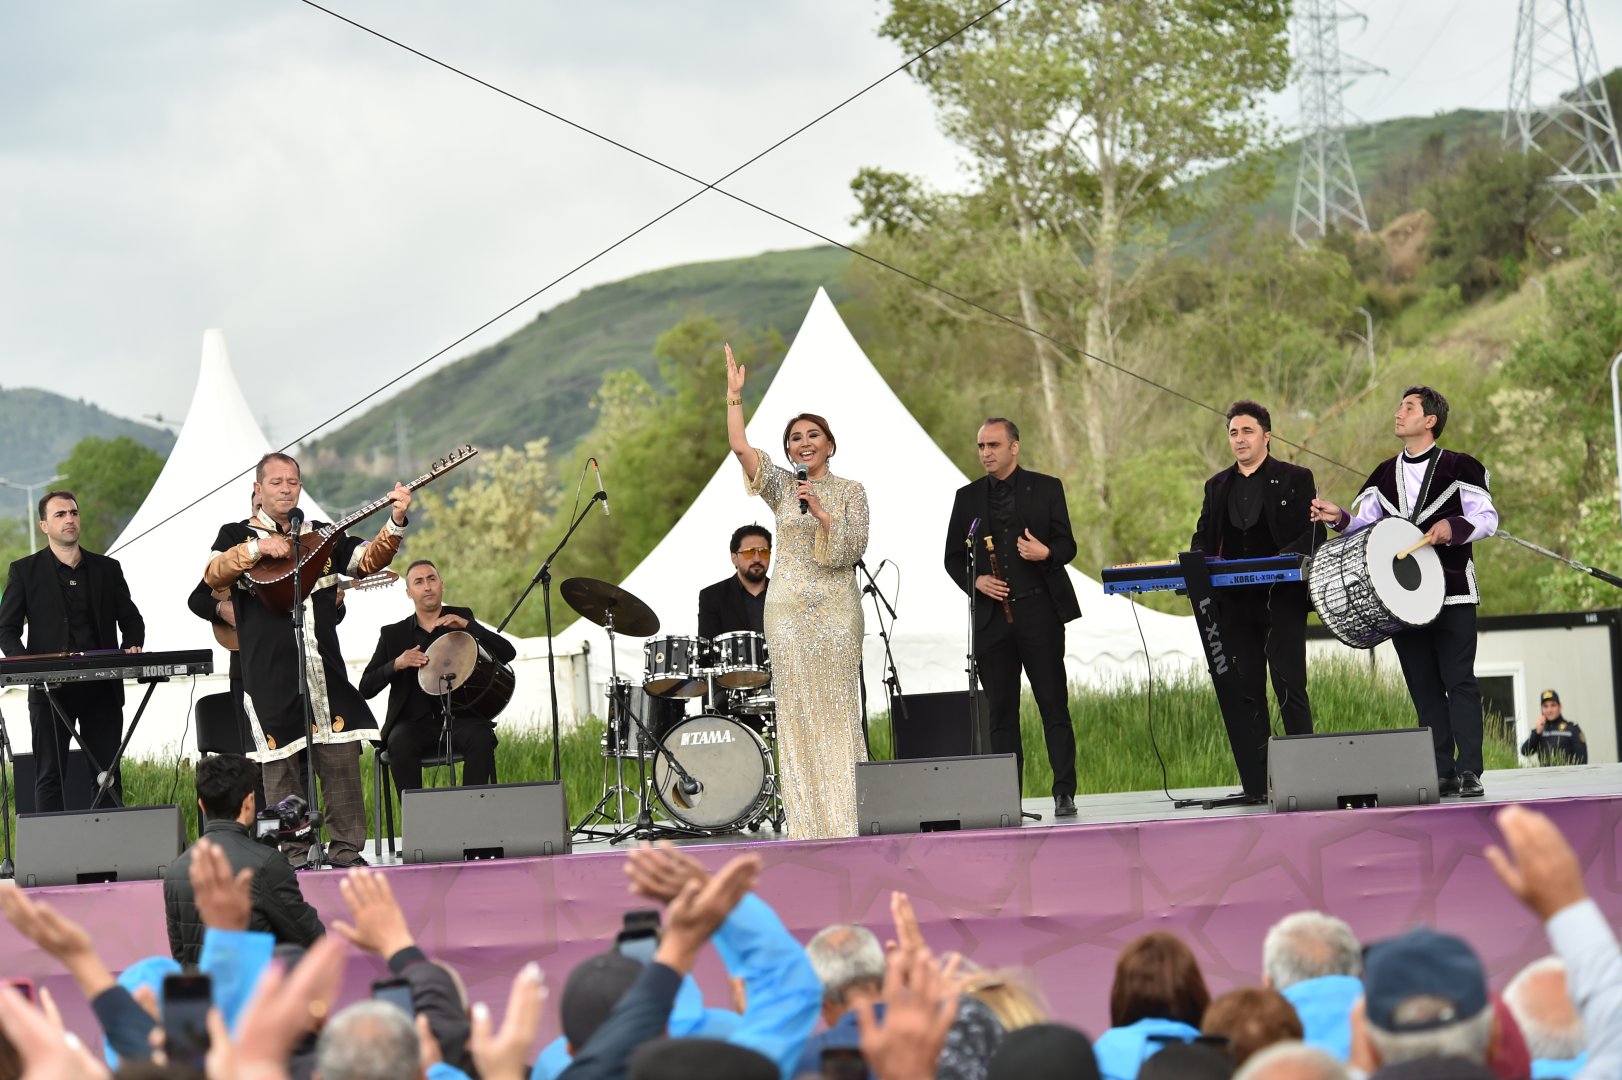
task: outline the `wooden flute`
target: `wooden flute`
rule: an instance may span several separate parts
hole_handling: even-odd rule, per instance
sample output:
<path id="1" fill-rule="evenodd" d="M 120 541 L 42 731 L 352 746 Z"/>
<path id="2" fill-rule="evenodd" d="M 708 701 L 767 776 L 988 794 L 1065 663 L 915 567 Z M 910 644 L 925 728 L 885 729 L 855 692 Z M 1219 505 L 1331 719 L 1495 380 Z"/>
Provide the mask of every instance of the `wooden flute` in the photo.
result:
<path id="1" fill-rule="evenodd" d="M 983 540 L 987 549 L 992 575 L 997 578 L 1006 581 L 1001 572 L 992 536 L 985 536 Z M 1011 604 L 1008 598 L 1004 597 L 1001 602 L 1006 622 L 1011 624 L 1013 620 Z"/>

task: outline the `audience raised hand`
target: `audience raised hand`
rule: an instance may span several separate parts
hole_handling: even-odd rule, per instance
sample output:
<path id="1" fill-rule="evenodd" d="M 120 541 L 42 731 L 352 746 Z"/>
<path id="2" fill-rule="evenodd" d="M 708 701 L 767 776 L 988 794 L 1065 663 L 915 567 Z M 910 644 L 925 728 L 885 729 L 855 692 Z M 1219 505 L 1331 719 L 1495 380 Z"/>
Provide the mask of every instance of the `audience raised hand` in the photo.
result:
<path id="1" fill-rule="evenodd" d="M 205 836 L 199 838 L 193 847 L 188 873 L 193 892 L 193 900 L 199 917 L 206 928 L 241 932 L 249 927 L 253 906 L 253 869 L 245 868 L 234 874 L 224 849 Z"/>
<path id="2" fill-rule="evenodd" d="M 951 980 L 926 948 L 892 949 L 888 956 L 883 994 L 884 1014 L 881 1025 L 870 1002 L 859 1007 L 856 1014 L 861 1037 L 860 1046 L 870 1071 L 881 1080 L 931 1080 L 936 1074 L 937 1061 L 957 1014 L 958 995 Z"/>

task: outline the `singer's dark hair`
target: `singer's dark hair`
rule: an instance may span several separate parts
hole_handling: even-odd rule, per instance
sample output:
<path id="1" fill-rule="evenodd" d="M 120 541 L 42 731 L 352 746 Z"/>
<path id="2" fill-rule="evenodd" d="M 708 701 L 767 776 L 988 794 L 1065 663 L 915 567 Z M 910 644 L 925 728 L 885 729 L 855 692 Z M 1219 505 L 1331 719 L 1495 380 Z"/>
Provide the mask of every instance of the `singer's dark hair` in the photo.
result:
<path id="1" fill-rule="evenodd" d="M 733 532 L 730 543 L 730 553 L 736 555 L 740 550 L 744 539 L 749 536 L 756 535 L 763 537 L 769 549 L 772 544 L 772 534 L 764 527 L 754 524 L 739 527 Z"/>
<path id="2" fill-rule="evenodd" d="M 802 421 L 809 421 L 824 433 L 830 446 L 829 457 L 833 456 L 837 448 L 837 441 L 825 418 L 817 414 L 807 412 L 803 412 L 791 418 L 785 427 L 783 435 L 783 446 L 787 455 L 789 438 L 795 425 Z"/>

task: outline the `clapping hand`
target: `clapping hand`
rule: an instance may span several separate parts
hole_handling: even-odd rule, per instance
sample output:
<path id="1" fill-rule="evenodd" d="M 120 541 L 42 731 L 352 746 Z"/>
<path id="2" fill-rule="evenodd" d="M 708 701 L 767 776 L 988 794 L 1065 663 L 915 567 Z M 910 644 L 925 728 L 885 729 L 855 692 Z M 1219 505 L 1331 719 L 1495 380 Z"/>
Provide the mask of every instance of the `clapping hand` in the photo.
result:
<path id="1" fill-rule="evenodd" d="M 219 845 L 205 836 L 199 838 L 194 846 L 188 872 L 198 914 L 205 927 L 236 931 L 245 930 L 249 927 L 252 910 L 252 869 L 246 868 L 233 874 L 229 860 Z"/>
<path id="2" fill-rule="evenodd" d="M 500 1032 L 493 1030 L 488 1006 L 482 1002 L 473 1005 L 470 1047 L 479 1076 L 484 1080 L 525 1080 L 529 1073 L 528 1062 L 538 1030 L 547 994 L 541 969 L 531 960 L 515 977 Z"/>
<path id="3" fill-rule="evenodd" d="M 882 1026 L 876 1019 L 871 1001 L 856 1010 L 861 1049 L 870 1071 L 882 1080 L 905 1080 L 935 1076 L 939 1056 L 956 1016 L 958 995 L 951 981 L 926 948 L 896 949 L 888 957 L 882 1000 L 885 1008 Z"/>
<path id="4" fill-rule="evenodd" d="M 341 893 L 352 914 L 353 924 L 336 920 L 331 928 L 356 947 L 386 959 L 415 944 L 404 915 L 384 875 L 365 868 L 350 869 L 339 883 Z"/>
<path id="5" fill-rule="evenodd" d="M 1504 848 L 1489 846 L 1485 852 L 1487 859 L 1507 889 L 1544 921 L 1565 908 L 1586 898 L 1580 865 L 1573 849 L 1550 819 L 1542 813 L 1513 804 L 1497 812 L 1496 819 L 1505 841 Z"/>

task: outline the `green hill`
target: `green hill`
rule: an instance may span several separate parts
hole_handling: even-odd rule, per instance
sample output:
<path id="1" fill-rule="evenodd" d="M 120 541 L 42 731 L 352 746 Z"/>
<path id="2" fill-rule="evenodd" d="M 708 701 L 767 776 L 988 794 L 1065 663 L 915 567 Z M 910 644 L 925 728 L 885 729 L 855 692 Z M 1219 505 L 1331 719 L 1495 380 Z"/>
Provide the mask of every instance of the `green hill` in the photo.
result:
<path id="1" fill-rule="evenodd" d="M 659 335 L 696 310 L 738 324 L 745 332 L 774 328 L 791 341 L 818 286 L 824 287 L 837 304 L 849 295 L 841 277 L 850 256 L 836 248 L 822 247 L 661 269 L 591 289 L 545 312 L 505 339 L 437 371 L 343 427 L 303 448 L 305 457 L 322 468 L 320 497 L 339 506 L 374 496 L 375 475 L 394 472 L 398 417 L 403 417 L 414 468 L 457 444 L 470 442 L 489 447 L 516 445 L 544 436 L 560 451 L 570 449 L 595 421 L 590 401 L 606 372 L 632 368 L 657 382 L 657 367 L 652 348 Z"/>
<path id="2" fill-rule="evenodd" d="M 52 476 L 59 462 L 68 457 L 74 445 L 86 437 L 113 439 L 123 435 L 166 456 L 174 443 L 174 435 L 166 430 L 118 417 L 80 399 L 76 400 L 35 388 L 0 388 L 0 472 L 7 479 L 17 483 L 42 481 Z M 25 513 L 26 493 L 0 486 L 0 513 L 7 517 Z"/>

